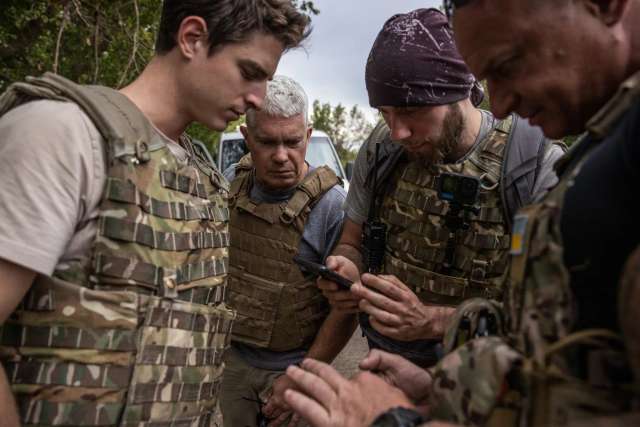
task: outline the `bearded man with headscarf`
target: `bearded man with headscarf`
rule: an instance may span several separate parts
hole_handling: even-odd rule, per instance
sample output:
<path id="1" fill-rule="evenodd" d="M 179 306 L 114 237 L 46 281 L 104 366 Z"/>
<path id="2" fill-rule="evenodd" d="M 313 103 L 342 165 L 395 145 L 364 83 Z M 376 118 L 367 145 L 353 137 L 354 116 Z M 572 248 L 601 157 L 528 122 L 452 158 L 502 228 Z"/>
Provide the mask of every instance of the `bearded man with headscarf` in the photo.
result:
<path id="1" fill-rule="evenodd" d="M 477 108 L 483 97 L 481 86 L 468 69 L 457 50 L 446 17 L 437 9 L 419 9 L 391 17 L 377 36 L 367 61 L 365 79 L 371 106 L 379 110 L 383 119 L 360 149 L 345 206 L 346 218 L 340 241 L 327 263 L 328 267 L 356 282 L 349 291 L 340 291 L 333 282 L 319 280 L 318 285 L 335 308 L 358 313 L 359 323 L 370 347 L 401 355 L 422 367 L 433 366 L 441 354 L 444 332 L 457 307 L 466 300 L 470 310 L 459 311 L 457 333 L 446 337 L 449 348 L 475 335 L 489 333 L 500 326 L 500 311 L 493 304 L 501 299 L 506 276 L 511 220 L 517 209 L 541 197 L 557 182 L 552 164 L 565 152 L 562 144 L 545 139 L 541 131 L 514 114 L 500 121 L 489 112 Z"/>

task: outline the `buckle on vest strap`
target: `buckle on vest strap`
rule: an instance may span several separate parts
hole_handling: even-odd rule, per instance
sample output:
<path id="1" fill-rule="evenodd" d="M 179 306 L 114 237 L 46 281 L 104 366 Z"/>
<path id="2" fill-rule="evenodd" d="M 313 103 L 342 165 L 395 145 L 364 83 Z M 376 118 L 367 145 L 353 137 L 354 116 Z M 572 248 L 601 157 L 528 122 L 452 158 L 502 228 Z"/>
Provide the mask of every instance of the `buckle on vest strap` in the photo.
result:
<path id="1" fill-rule="evenodd" d="M 479 282 L 484 281 L 489 270 L 490 264 L 488 261 L 474 259 L 472 261 L 472 265 L 471 269 L 470 278 L 472 281 Z"/>
<path id="2" fill-rule="evenodd" d="M 166 298 L 172 299 L 176 299 L 178 297 L 177 284 L 175 277 L 168 276 L 164 278 L 163 283 L 159 288 L 158 292 L 159 296 Z"/>
<path id="3" fill-rule="evenodd" d="M 137 140 L 135 144 L 135 154 L 137 159 L 142 163 L 148 162 L 150 159 L 150 157 L 148 145 L 145 141 L 141 140 Z"/>
<path id="4" fill-rule="evenodd" d="M 285 208 L 280 216 L 281 221 L 286 224 L 292 224 L 295 219 L 295 212 L 287 208 Z"/>

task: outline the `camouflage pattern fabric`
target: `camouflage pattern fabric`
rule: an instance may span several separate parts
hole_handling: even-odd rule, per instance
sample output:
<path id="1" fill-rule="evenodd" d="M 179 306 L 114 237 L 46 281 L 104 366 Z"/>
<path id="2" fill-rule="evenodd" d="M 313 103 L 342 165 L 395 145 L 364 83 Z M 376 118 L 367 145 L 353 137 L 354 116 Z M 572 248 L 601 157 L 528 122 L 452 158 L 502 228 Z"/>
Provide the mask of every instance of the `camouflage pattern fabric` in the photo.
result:
<path id="1" fill-rule="evenodd" d="M 229 243 L 226 181 L 197 156 L 186 137 L 180 143 L 192 154 L 187 164 L 179 164 L 160 136 L 137 108 L 124 96 L 108 88 L 78 86 L 58 76 L 48 74 L 43 78 L 12 86 L 0 101 L 1 113 L 30 99 L 51 98 L 77 103 L 91 118 L 106 141 L 108 180 L 100 205 L 98 234 L 87 257 L 76 262 L 59 265 L 52 277 L 39 276 L 19 308 L 0 329 L 0 355 L 13 389 L 24 425 L 89 426 L 209 426 L 213 421 L 223 368 L 222 355 L 228 344 L 235 313 L 224 305 Z"/>
<path id="2" fill-rule="evenodd" d="M 608 330 L 575 330 L 575 308 L 569 281 L 569 274 L 564 264 L 560 221 L 565 192 L 573 183 L 596 140 L 587 138 L 575 143 L 562 161 L 560 183 L 540 203 L 523 208 L 515 217 L 512 237 L 509 293 L 505 301 L 509 336 L 502 341 L 497 338 L 488 339 L 496 345 L 495 351 L 484 351 L 486 339 L 472 341 L 445 358 L 433 371 L 435 383 L 434 391 L 441 410 L 448 411 L 459 422 L 466 425 L 515 426 L 549 426 L 590 425 L 594 418 L 609 419 L 612 425 L 620 425 L 637 402 L 638 391 L 628 370 L 628 351 L 635 351 L 634 328 L 628 321 L 635 318 L 626 302 L 635 290 L 635 272 L 637 257 L 632 257 L 621 289 L 620 312 L 626 339 Z M 589 125 L 594 135 L 605 135 L 609 126 L 615 123 L 626 110 L 620 106 L 631 105 L 628 98 L 636 99 L 640 94 L 640 72 L 630 80 L 632 85 L 623 84 L 621 92 L 595 118 Z M 484 367 L 469 375 L 478 366 Z M 630 362 L 637 369 L 636 360 Z M 629 415 L 630 420 L 638 416 Z"/>
<path id="3" fill-rule="evenodd" d="M 433 405 L 435 409 L 433 413 L 434 418 L 445 419 L 466 425 L 483 425 L 495 408 L 504 391 L 504 385 L 507 374 L 512 370 L 513 366 L 521 363 L 522 357 L 499 337 L 486 337 L 470 341 L 442 359 L 432 372 L 433 378 Z"/>
<path id="4" fill-rule="evenodd" d="M 506 274 L 510 236 L 506 228 L 501 198 L 500 181 L 504 153 L 511 125 L 511 118 L 500 124 L 478 143 L 464 160 L 453 164 L 431 165 L 428 169 L 419 161 L 411 161 L 404 167 L 397 167 L 392 177 L 394 188 L 387 193 L 382 203 L 381 220 L 387 224 L 387 244 L 385 256 L 384 273 L 394 275 L 413 289 L 424 303 L 455 306 L 467 298 L 476 297 L 499 299 Z M 450 236 L 451 231 L 445 226 L 445 217 L 451 208 L 449 202 L 438 199 L 437 180 L 442 173 L 456 173 L 480 178 L 482 184 L 477 204 L 478 212 L 468 214 L 470 227 L 466 230 L 457 230 Z M 454 238 L 455 256 L 451 271 L 443 272 L 446 250 L 450 238 Z"/>
<path id="5" fill-rule="evenodd" d="M 232 241 L 230 252 L 229 303 L 239 314 L 233 330 L 233 340 L 276 351 L 286 351 L 300 348 L 314 339 L 329 310 L 328 303 L 316 286 L 314 278 L 305 278 L 292 260 L 297 252 L 307 218 L 314 204 L 331 188 L 340 182 L 334 172 L 325 166 L 314 169 L 305 177 L 289 200 L 280 204 L 255 203 L 249 197 L 253 179 L 253 168 L 249 154 L 238 165 L 235 178 L 231 185 L 231 217 L 230 226 Z"/>

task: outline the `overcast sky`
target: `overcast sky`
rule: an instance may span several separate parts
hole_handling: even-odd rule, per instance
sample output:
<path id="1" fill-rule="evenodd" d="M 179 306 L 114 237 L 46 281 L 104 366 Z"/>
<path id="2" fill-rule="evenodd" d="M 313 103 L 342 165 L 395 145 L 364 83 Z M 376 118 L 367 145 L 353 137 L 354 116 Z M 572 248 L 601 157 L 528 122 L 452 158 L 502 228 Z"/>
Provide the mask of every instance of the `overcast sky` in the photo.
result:
<path id="1" fill-rule="evenodd" d="M 281 58 L 277 73 L 287 75 L 298 81 L 306 91 L 311 102 L 317 99 L 323 102 L 329 102 L 333 105 L 340 103 L 349 107 L 356 103 L 373 118 L 373 111 L 369 107 L 364 78 L 366 60 L 372 44 L 385 21 L 394 14 L 407 12 L 419 8 L 438 7 L 442 0 L 313 0 L 316 7 L 320 9 L 320 14 L 312 18 L 313 30 L 310 38 L 306 43 L 306 50 L 297 50 L 289 52 Z"/>

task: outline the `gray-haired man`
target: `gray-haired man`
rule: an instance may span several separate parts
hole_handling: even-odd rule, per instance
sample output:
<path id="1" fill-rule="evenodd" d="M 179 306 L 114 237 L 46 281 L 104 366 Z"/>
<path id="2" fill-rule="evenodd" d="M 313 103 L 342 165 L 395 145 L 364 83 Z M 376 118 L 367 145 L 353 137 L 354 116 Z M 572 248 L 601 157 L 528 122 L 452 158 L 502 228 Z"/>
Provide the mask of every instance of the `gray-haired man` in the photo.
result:
<path id="1" fill-rule="evenodd" d="M 255 426 L 260 415 L 270 420 L 272 425 L 279 425 L 289 418 L 290 411 L 283 399 L 284 390 L 291 387 L 290 378 L 282 375 L 288 366 L 299 363 L 306 356 L 330 362 L 346 342 L 353 327 L 344 327 L 347 316 L 329 311 L 329 305 L 315 285 L 313 277 L 304 276 L 292 259 L 296 255 L 309 261 L 322 263 L 333 247 L 341 230 L 345 192 L 338 184 L 339 180 L 328 167 L 313 168 L 304 160 L 311 133 L 307 118 L 308 104 L 307 96 L 298 83 L 288 77 L 277 76 L 268 84 L 266 98 L 260 111 L 248 110 L 247 125 L 241 128 L 251 154 L 224 172 L 231 183 L 231 234 L 229 296 L 230 304 L 238 310 L 238 318 L 234 325 L 231 350 L 227 351 L 225 376 L 223 380 L 221 406 L 226 426 Z"/>

